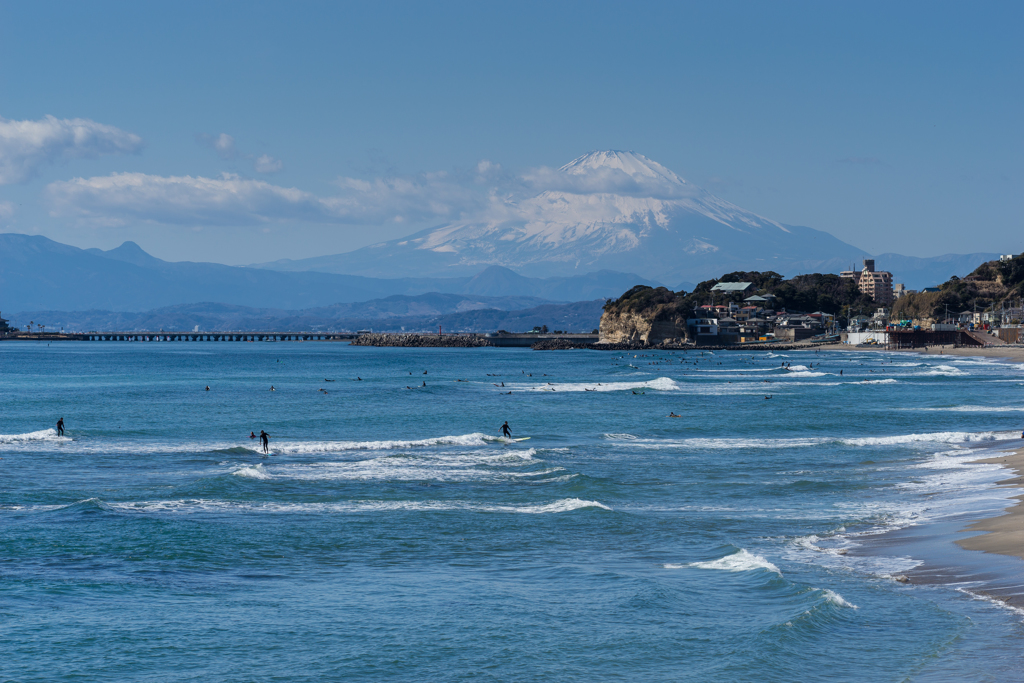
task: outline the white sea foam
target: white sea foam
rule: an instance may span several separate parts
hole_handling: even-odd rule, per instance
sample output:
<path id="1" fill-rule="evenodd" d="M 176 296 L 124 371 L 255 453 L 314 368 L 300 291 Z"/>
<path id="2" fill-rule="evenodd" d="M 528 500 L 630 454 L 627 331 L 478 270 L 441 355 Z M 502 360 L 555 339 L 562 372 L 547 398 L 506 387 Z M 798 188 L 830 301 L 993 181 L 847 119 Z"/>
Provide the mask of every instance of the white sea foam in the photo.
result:
<path id="1" fill-rule="evenodd" d="M 607 392 L 637 390 L 678 391 L 681 387 L 678 383 L 668 377 L 660 377 L 652 380 L 629 382 L 604 382 L 525 384 L 509 384 L 505 386 L 514 390 L 532 392 L 579 392 L 588 391 Z"/>
<path id="2" fill-rule="evenodd" d="M 279 460 L 258 471 L 266 472 L 274 478 L 307 481 L 370 481 L 500 481 L 518 477 L 541 476 L 533 472 L 512 471 L 537 464 L 536 449 L 491 449 L 468 452 L 417 452 L 413 454 L 384 454 L 369 458 L 354 460 L 347 459 L 316 462 L 291 462 Z M 243 467 L 244 476 L 253 476 Z"/>
<path id="3" fill-rule="evenodd" d="M 273 445 L 276 453 L 289 454 L 325 453 L 358 450 L 392 450 L 438 446 L 482 446 L 490 442 L 508 442 L 502 437 L 480 433 L 444 436 L 413 440 L 340 441 L 279 442 Z"/>
<path id="4" fill-rule="evenodd" d="M 951 444 L 972 443 L 1009 439 L 1020 435 L 1015 432 L 939 432 L 929 433 L 870 437 L 800 437 L 769 439 L 749 437 L 725 438 L 653 439 L 640 438 L 630 435 L 618 435 L 606 434 L 605 438 L 628 439 L 631 445 L 637 448 L 652 449 L 670 449 L 679 448 L 700 450 L 739 449 L 787 449 L 803 447 L 812 447 L 824 444 L 841 444 L 849 446 L 864 446 L 910 444 L 928 445 L 938 443 L 947 443 Z"/>
<path id="5" fill-rule="evenodd" d="M 1011 438 L 1013 432 L 937 432 L 916 434 L 875 437 L 847 438 L 839 440 L 843 443 L 856 446 L 889 445 L 920 443 L 972 443 Z"/>
<path id="6" fill-rule="evenodd" d="M 589 508 L 612 510 L 599 502 L 570 498 L 544 504 L 513 506 L 486 505 L 464 501 L 355 501 L 340 503 L 288 503 L 231 501 L 204 499 L 187 499 L 108 503 L 109 508 L 122 512 L 137 513 L 171 513 L 184 514 L 204 512 L 224 512 L 303 513 L 307 514 L 380 512 L 399 511 L 459 511 L 524 514 L 543 514 L 569 512 Z"/>
<path id="7" fill-rule="evenodd" d="M 960 406 L 909 409 L 932 412 L 985 412 L 989 413 L 1006 412 L 1024 412 L 1024 406 L 987 406 L 964 405 Z"/>
<path id="8" fill-rule="evenodd" d="M 263 480 L 268 480 L 272 478 L 272 475 L 266 472 L 262 464 L 258 464 L 240 467 L 231 473 L 235 476 Z"/>
<path id="9" fill-rule="evenodd" d="M 1024 615 L 1024 609 L 1019 608 L 1009 604 L 1003 600 L 992 596 L 973 592 L 964 588 L 957 588 L 956 590 L 977 600 L 983 601 L 995 607 L 1008 610 L 1019 615 Z"/>
<path id="10" fill-rule="evenodd" d="M 705 569 L 720 570 L 738 572 L 762 569 L 781 575 L 781 571 L 773 564 L 760 555 L 753 554 L 742 548 L 737 552 L 715 560 L 699 562 L 693 562 L 683 566 Z M 665 565 L 665 568 L 682 568 L 678 565 Z"/>
<path id="11" fill-rule="evenodd" d="M 925 372 L 917 373 L 917 376 L 962 376 L 970 374 L 956 367 L 949 365 L 939 365 L 933 367 Z"/>
<path id="12" fill-rule="evenodd" d="M 847 384 L 859 384 L 863 385 L 872 384 L 894 384 L 898 382 L 898 380 L 890 378 L 883 379 L 864 380 L 860 381 L 850 382 Z"/>
<path id="13" fill-rule="evenodd" d="M 840 594 L 828 589 L 821 589 L 826 601 L 836 606 L 854 609 L 859 609 L 857 606 L 844 599 Z"/>
<path id="14" fill-rule="evenodd" d="M 43 430 L 20 434 L 0 435 L 0 444 L 17 444 L 33 442 L 71 443 L 72 439 L 66 436 L 58 436 L 55 428 L 50 428 Z"/>
<path id="15" fill-rule="evenodd" d="M 811 370 L 806 366 L 798 365 L 796 366 L 790 366 L 785 373 L 776 376 L 778 377 L 793 378 L 795 377 L 800 378 L 819 377 L 831 374 L 824 372 Z"/>

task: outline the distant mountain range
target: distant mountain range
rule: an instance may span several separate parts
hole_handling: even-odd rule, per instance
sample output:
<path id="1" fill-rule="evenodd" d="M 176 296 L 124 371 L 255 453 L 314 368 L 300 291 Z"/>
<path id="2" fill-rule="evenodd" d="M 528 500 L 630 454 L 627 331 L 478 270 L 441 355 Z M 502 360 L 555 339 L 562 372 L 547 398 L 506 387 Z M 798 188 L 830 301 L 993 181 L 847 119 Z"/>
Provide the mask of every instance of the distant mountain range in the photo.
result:
<path id="1" fill-rule="evenodd" d="M 785 276 L 859 268 L 867 253 L 824 232 L 772 221 L 711 195 L 646 157 L 632 152 L 591 152 L 554 171 L 527 178 L 517 194 L 496 198 L 478 216 L 343 254 L 241 267 L 213 263 L 167 262 L 152 256 L 131 241 L 109 251 L 76 248 L 38 236 L 0 233 L 0 311 L 85 311 L 138 312 L 209 301 L 232 306 L 290 311 L 430 293 L 460 295 L 466 308 L 479 308 L 477 297 L 525 297 L 554 302 L 585 301 L 616 297 L 637 284 L 692 290 L 695 283 L 734 271 L 773 270 Z M 874 257 L 877 269 L 893 271 L 895 280 L 915 290 L 967 274 L 997 254 L 978 253 L 922 258 L 885 254 Z"/>
<path id="2" fill-rule="evenodd" d="M 47 331 L 188 331 L 197 327 L 202 331 L 254 331 L 258 330 L 347 331 L 370 329 L 377 331 L 437 331 L 439 325 L 446 331 L 529 331 L 535 326 L 547 325 L 551 329 L 589 332 L 598 327 L 604 299 L 563 304 L 556 304 L 526 297 L 476 297 L 472 300 L 460 295 L 434 293 L 412 297 L 399 295 L 363 303 L 343 304 L 300 310 L 288 310 L 209 303 L 189 304 L 166 307 L 140 313 L 103 311 L 29 311 L 12 316 L 11 325 L 22 328 L 30 322 L 45 325 Z"/>
<path id="3" fill-rule="evenodd" d="M 280 272 L 210 263 L 168 262 L 152 256 L 130 241 L 113 250 L 81 249 L 36 236 L 0 233 L 0 310 L 9 312 L 47 310 L 69 311 L 102 310 L 118 312 L 143 311 L 169 306 L 213 301 L 230 305 L 291 310 L 379 299 L 394 295 L 412 296 L 432 292 L 459 294 L 471 308 L 475 297 L 527 297 L 550 301 L 576 301 L 618 296 L 635 284 L 659 284 L 634 274 L 610 272 L 594 272 L 572 277 L 526 278 L 502 267 L 486 267 L 472 276 L 445 278 L 401 278 L 385 279 L 317 272 Z"/>
<path id="4" fill-rule="evenodd" d="M 816 272 L 837 273 L 871 255 L 820 230 L 779 223 L 727 202 L 690 183 L 658 163 L 634 152 L 602 151 L 589 153 L 536 180 L 539 191 L 505 198 L 473 218 L 431 228 L 412 235 L 341 254 L 298 260 L 281 260 L 255 266 L 280 272 L 323 272 L 380 277 L 397 271 L 424 278 L 477 272 L 481 267 L 499 265 L 529 276 L 569 276 L 601 269 L 637 273 L 679 289 L 691 289 L 686 285 L 734 271 L 773 270 L 785 276 Z M 965 275 L 996 254 L 947 255 L 928 259 L 886 254 L 875 257 L 877 268 L 894 272 L 895 280 L 915 289 L 946 281 L 952 274 Z"/>

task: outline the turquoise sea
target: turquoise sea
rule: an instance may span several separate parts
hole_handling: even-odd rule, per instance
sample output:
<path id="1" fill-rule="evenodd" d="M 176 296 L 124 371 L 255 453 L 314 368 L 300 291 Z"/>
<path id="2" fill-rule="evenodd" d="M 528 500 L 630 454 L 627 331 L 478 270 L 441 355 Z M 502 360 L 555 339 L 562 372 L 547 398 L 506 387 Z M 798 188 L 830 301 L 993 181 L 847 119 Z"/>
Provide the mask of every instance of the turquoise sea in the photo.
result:
<path id="1" fill-rule="evenodd" d="M 1024 366 L 995 360 L 874 352 L 538 352 L 525 349 L 374 349 L 335 343 L 172 343 L 4 342 L 0 355 L 0 681 L 1024 681 L 1024 612 L 994 597 L 1024 583 L 1024 562 L 960 550 L 952 543 L 965 519 L 998 512 L 1018 491 L 994 486 L 1006 470 L 969 461 L 1019 444 L 1024 418 Z M 268 458 L 247 435 L 263 428 L 272 436 Z M 523 442 L 498 438 L 504 420 Z M 63 438 L 51 429 L 60 416 L 68 428 Z"/>

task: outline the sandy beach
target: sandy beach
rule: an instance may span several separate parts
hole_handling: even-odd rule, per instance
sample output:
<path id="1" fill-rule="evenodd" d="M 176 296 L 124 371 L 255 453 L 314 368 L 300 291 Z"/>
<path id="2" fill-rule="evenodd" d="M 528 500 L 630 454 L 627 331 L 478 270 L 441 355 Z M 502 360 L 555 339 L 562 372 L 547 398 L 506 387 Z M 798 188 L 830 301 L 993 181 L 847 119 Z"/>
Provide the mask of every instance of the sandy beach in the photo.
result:
<path id="1" fill-rule="evenodd" d="M 961 548 L 1024 558 L 1024 449 L 994 457 L 978 460 L 977 463 L 997 464 L 1007 468 L 1015 475 L 999 482 L 998 485 L 1022 489 L 1021 494 L 1014 497 L 1018 502 L 1005 510 L 1004 514 L 979 520 L 966 527 L 963 532 L 986 532 L 956 541 Z M 985 357 L 1013 362 L 1024 362 L 1024 346 L 1010 345 L 997 345 L 985 347 L 956 347 L 951 346 L 934 346 L 927 349 L 906 349 L 899 352 L 933 355 L 946 355 L 972 357 Z M 818 347 L 819 350 L 846 351 L 860 351 L 873 349 L 840 344 Z M 885 347 L 878 347 L 878 351 L 886 351 Z"/>
<path id="2" fill-rule="evenodd" d="M 1024 496 L 1023 492 L 1014 498 L 1019 502 L 1009 508 L 1000 516 L 982 519 L 967 526 L 963 532 L 987 532 L 960 540 L 956 543 L 965 549 L 1014 556 L 1024 559 L 1024 507 L 1021 503 Z M 999 456 L 975 461 L 980 463 L 1001 465 L 1013 471 L 1017 475 L 997 483 L 1001 486 L 1024 487 L 1024 449 Z"/>

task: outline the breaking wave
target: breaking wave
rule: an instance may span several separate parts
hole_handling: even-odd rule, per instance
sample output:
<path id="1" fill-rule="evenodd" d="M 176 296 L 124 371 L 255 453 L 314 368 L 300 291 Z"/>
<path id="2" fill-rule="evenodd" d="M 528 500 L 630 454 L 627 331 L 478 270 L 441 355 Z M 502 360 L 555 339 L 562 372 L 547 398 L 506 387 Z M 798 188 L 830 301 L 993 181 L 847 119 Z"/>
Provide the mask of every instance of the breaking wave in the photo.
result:
<path id="1" fill-rule="evenodd" d="M 579 392 L 588 391 L 606 392 L 650 389 L 660 391 L 677 391 L 681 388 L 678 383 L 668 377 L 660 377 L 653 380 L 633 382 L 615 382 L 559 383 L 506 385 L 506 387 L 522 391 L 537 392 L 553 391 L 558 392 Z"/>
<path id="2" fill-rule="evenodd" d="M 301 503 L 243 502 L 203 499 L 189 499 L 109 503 L 107 508 L 121 512 L 136 513 L 175 513 L 182 514 L 225 511 L 234 512 L 299 513 L 345 513 L 407 511 L 459 511 L 525 514 L 542 514 L 561 513 L 590 508 L 610 511 L 611 508 L 596 501 L 567 498 L 544 504 L 513 506 L 482 505 L 465 501 L 356 501 L 337 503 Z"/>
<path id="3" fill-rule="evenodd" d="M 857 606 L 844 599 L 840 594 L 828 589 L 821 589 L 826 601 L 836 606 L 853 609 L 859 609 Z"/>
<path id="4" fill-rule="evenodd" d="M 693 562 L 685 565 L 669 564 L 662 565 L 667 569 L 677 569 L 688 567 L 736 572 L 759 570 L 766 570 L 781 576 L 781 571 L 773 564 L 760 555 L 753 554 L 742 548 L 737 552 L 715 560 L 699 562 Z"/>
<path id="5" fill-rule="evenodd" d="M 71 437 L 57 435 L 56 429 L 51 428 L 22 434 L 4 435 L 0 435 L 0 444 L 13 444 L 44 441 L 44 442 L 67 443 L 72 441 Z"/>
<path id="6" fill-rule="evenodd" d="M 917 373 L 917 376 L 960 376 L 967 375 L 970 374 L 956 367 L 948 365 L 938 365 L 924 372 Z"/>
<path id="7" fill-rule="evenodd" d="M 462 435 L 453 435 L 413 440 L 342 441 L 280 442 L 274 445 L 275 452 L 281 454 L 298 454 L 323 453 L 358 450 L 389 450 L 438 446 L 481 446 L 496 442 L 508 443 L 508 440 L 498 436 L 493 436 L 481 433 L 474 433 Z"/>
<path id="8" fill-rule="evenodd" d="M 245 466 L 233 471 L 231 475 L 247 478 L 266 480 L 271 479 L 273 476 L 265 471 L 262 464 L 257 464 L 252 466 Z"/>

